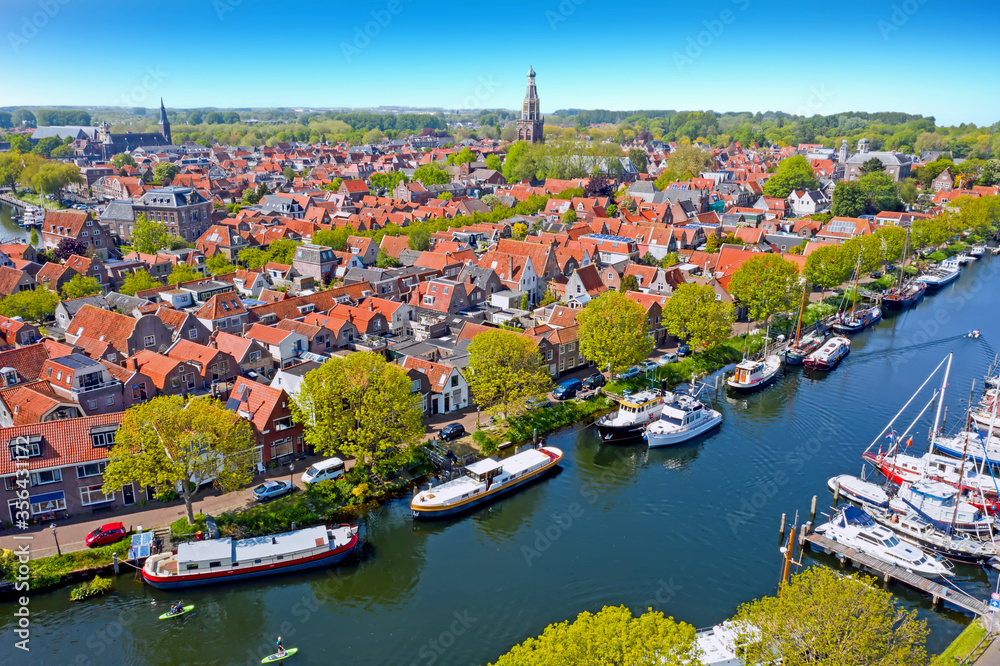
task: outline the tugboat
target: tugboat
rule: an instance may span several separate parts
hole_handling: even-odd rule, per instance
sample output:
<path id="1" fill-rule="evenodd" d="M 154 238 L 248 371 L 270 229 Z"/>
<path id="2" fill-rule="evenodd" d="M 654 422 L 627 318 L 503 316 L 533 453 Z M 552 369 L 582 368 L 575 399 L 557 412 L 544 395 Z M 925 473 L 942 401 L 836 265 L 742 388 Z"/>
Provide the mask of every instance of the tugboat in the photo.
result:
<path id="1" fill-rule="evenodd" d="M 674 400 L 673 394 L 665 390 L 644 389 L 635 393 L 625 392 L 623 396 L 608 395 L 618 402 L 619 406 L 617 411 L 597 419 L 595 424 L 602 442 L 608 444 L 626 444 L 640 441 L 647 425 L 661 416 L 665 404 Z"/>

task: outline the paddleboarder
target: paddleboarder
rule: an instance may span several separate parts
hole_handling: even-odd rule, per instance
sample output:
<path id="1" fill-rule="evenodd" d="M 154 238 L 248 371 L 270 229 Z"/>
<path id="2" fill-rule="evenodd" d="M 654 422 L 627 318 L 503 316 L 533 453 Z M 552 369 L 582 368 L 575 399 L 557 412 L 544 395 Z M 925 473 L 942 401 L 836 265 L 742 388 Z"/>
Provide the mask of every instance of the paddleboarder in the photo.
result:
<path id="1" fill-rule="evenodd" d="M 277 657 L 285 657 L 285 650 L 281 642 L 281 637 L 279 636 L 276 642 L 277 648 Z"/>
<path id="2" fill-rule="evenodd" d="M 170 612 L 171 615 L 175 615 L 183 611 L 183 605 L 180 600 L 171 607 Z"/>

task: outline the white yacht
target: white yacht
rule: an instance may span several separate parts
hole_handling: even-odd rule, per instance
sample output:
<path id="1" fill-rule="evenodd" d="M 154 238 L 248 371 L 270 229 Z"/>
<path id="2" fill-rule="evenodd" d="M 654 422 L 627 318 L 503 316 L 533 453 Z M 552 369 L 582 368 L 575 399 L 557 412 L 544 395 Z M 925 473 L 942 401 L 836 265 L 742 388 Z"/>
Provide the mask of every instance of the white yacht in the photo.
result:
<path id="1" fill-rule="evenodd" d="M 961 271 L 961 263 L 954 258 L 948 258 L 936 267 L 915 278 L 917 280 L 926 284 L 928 291 L 936 291 L 956 280 L 960 277 Z"/>
<path id="2" fill-rule="evenodd" d="M 975 259 L 981 259 L 985 255 L 986 249 L 986 245 L 973 245 L 969 250 L 969 255 Z"/>
<path id="3" fill-rule="evenodd" d="M 817 527 L 815 532 L 886 563 L 931 579 L 941 576 L 948 576 L 952 575 L 949 563 L 943 560 L 936 559 L 914 545 L 902 543 L 892 531 L 886 527 L 877 525 L 867 513 L 853 506 L 844 506 L 826 523 Z"/>
<path id="4" fill-rule="evenodd" d="M 991 532 L 992 519 L 978 508 L 959 498 L 957 489 L 945 483 L 937 481 L 921 481 L 913 484 L 907 483 L 901 484 L 895 496 L 890 499 L 889 505 L 891 510 L 900 514 L 911 515 L 915 513 L 940 528 L 951 526 L 960 531 L 973 533 L 981 537 L 988 537 Z"/>
<path id="5" fill-rule="evenodd" d="M 678 394 L 673 401 L 664 406 L 660 418 L 646 426 L 644 437 L 650 448 L 674 445 L 686 442 L 720 425 L 722 421 L 721 413 L 708 407 L 693 395 Z"/>
<path id="6" fill-rule="evenodd" d="M 936 555 L 940 555 L 953 561 L 974 563 L 979 562 L 988 562 L 998 555 L 995 547 L 991 541 L 981 541 L 962 534 L 943 530 L 917 515 L 902 516 L 889 512 L 873 511 L 868 512 L 875 521 L 894 531 L 900 539 Z"/>

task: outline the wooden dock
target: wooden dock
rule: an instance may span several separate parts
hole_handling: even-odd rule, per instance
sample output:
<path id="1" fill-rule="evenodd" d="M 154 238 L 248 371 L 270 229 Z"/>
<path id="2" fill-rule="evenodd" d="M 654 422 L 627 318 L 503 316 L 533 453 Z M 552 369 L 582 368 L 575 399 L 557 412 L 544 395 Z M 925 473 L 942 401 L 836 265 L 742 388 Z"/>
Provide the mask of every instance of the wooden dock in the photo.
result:
<path id="1" fill-rule="evenodd" d="M 979 616 L 988 611 L 986 603 L 954 588 L 948 587 L 898 567 L 887 564 L 882 561 L 818 534 L 810 533 L 802 539 L 814 550 L 832 555 L 851 564 L 856 568 L 872 574 L 881 579 L 886 587 L 891 581 L 896 581 L 908 587 L 929 595 L 935 606 L 939 604 Z"/>

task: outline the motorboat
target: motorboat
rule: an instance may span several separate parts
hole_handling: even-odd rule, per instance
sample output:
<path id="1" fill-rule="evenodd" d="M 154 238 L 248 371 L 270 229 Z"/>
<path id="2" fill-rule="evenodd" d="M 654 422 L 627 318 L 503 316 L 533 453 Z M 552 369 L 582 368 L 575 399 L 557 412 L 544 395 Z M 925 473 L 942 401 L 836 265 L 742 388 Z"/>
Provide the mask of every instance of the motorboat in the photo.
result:
<path id="1" fill-rule="evenodd" d="M 562 450 L 548 445 L 535 448 L 528 448 L 504 460 L 486 458 L 465 466 L 463 474 L 457 478 L 417 493 L 411 501 L 411 514 L 414 519 L 429 519 L 449 516 L 466 511 L 514 490 L 542 477 L 556 467 L 563 457 Z"/>
<path id="2" fill-rule="evenodd" d="M 928 292 L 935 292 L 959 278 L 961 274 L 961 264 L 953 258 L 950 258 L 914 279 L 925 284 Z"/>
<path id="3" fill-rule="evenodd" d="M 876 522 L 892 530 L 902 540 L 936 555 L 942 556 L 950 560 L 969 563 L 986 562 L 996 557 L 998 551 L 992 542 L 984 542 L 954 531 L 948 532 L 937 527 L 930 522 L 917 515 L 901 515 L 890 512 L 873 511 L 868 512 Z"/>
<path id="4" fill-rule="evenodd" d="M 890 500 L 889 507 L 893 512 L 908 515 L 915 513 L 939 528 L 949 528 L 974 534 L 985 539 L 991 534 L 992 518 L 978 508 L 960 498 L 958 490 L 942 482 L 924 480 L 914 483 L 904 483 L 900 485 L 896 494 Z"/>
<path id="5" fill-rule="evenodd" d="M 610 444 L 622 444 L 635 443 L 642 439 L 646 426 L 660 417 L 665 404 L 676 399 L 672 393 L 655 389 L 645 389 L 632 393 L 627 391 L 621 396 L 606 394 L 618 402 L 619 408 L 614 412 L 596 419 L 595 424 L 602 442 Z"/>
<path id="6" fill-rule="evenodd" d="M 917 546 L 902 542 L 893 531 L 886 527 L 875 523 L 871 516 L 862 510 L 852 506 L 843 506 L 827 523 L 817 526 L 815 532 L 844 545 L 886 563 L 930 579 L 952 575 L 950 564 L 927 553 Z"/>
<path id="7" fill-rule="evenodd" d="M 651 448 L 681 444 L 697 437 L 720 425 L 723 417 L 721 413 L 708 407 L 694 395 L 680 394 L 671 402 L 665 405 L 659 419 L 646 426 L 644 437 Z"/>
<path id="8" fill-rule="evenodd" d="M 881 302 L 884 307 L 888 309 L 901 310 L 911 307 L 921 300 L 925 294 L 927 287 L 926 282 L 915 280 L 910 280 L 900 286 L 892 288 L 882 296 Z"/>
<path id="9" fill-rule="evenodd" d="M 981 259 L 985 255 L 986 251 L 986 245 L 975 245 L 970 248 L 968 252 L 970 257 L 976 260 Z"/>
<path id="10" fill-rule="evenodd" d="M 807 368 L 828 371 L 833 369 L 849 354 L 851 344 L 850 340 L 842 336 L 834 336 L 829 339 L 817 350 L 805 358 L 804 364 Z"/>
<path id="11" fill-rule="evenodd" d="M 998 497 L 997 488 L 990 476 L 980 474 L 974 462 L 970 460 L 963 461 L 957 458 L 930 453 L 918 457 L 907 454 L 891 452 L 881 452 L 875 453 L 868 451 L 863 454 L 863 458 L 874 465 L 887 479 L 896 484 L 909 483 L 917 483 L 923 480 L 939 481 L 957 489 L 961 485 L 964 500 L 982 510 L 992 513 L 997 513 L 996 501 Z"/>
<path id="12" fill-rule="evenodd" d="M 833 323 L 832 328 L 838 332 L 851 334 L 860 332 L 866 328 L 876 323 L 882 319 L 882 312 L 880 308 L 876 306 L 872 306 L 838 314 L 836 321 Z"/>
<path id="13" fill-rule="evenodd" d="M 978 430 L 974 432 L 965 431 L 949 437 L 938 436 L 934 441 L 934 447 L 942 453 L 958 458 L 964 458 L 979 464 L 985 463 L 995 467 L 1000 467 L 1000 440 L 996 433 L 986 438 L 982 432 Z M 987 422 L 983 427 L 989 427 Z"/>
<path id="14" fill-rule="evenodd" d="M 833 477 L 828 482 L 829 489 L 840 497 L 868 508 L 889 509 L 890 496 L 882 486 L 851 475 L 845 474 Z"/>
<path id="15" fill-rule="evenodd" d="M 967 264 L 973 261 L 973 257 L 966 252 L 961 252 L 954 257 L 960 264 Z"/>
<path id="16" fill-rule="evenodd" d="M 727 381 L 728 387 L 741 391 L 754 391 L 765 387 L 774 380 L 781 366 L 781 358 L 776 355 L 769 355 L 763 359 L 757 360 L 745 359 L 738 364 L 732 376 Z"/>

